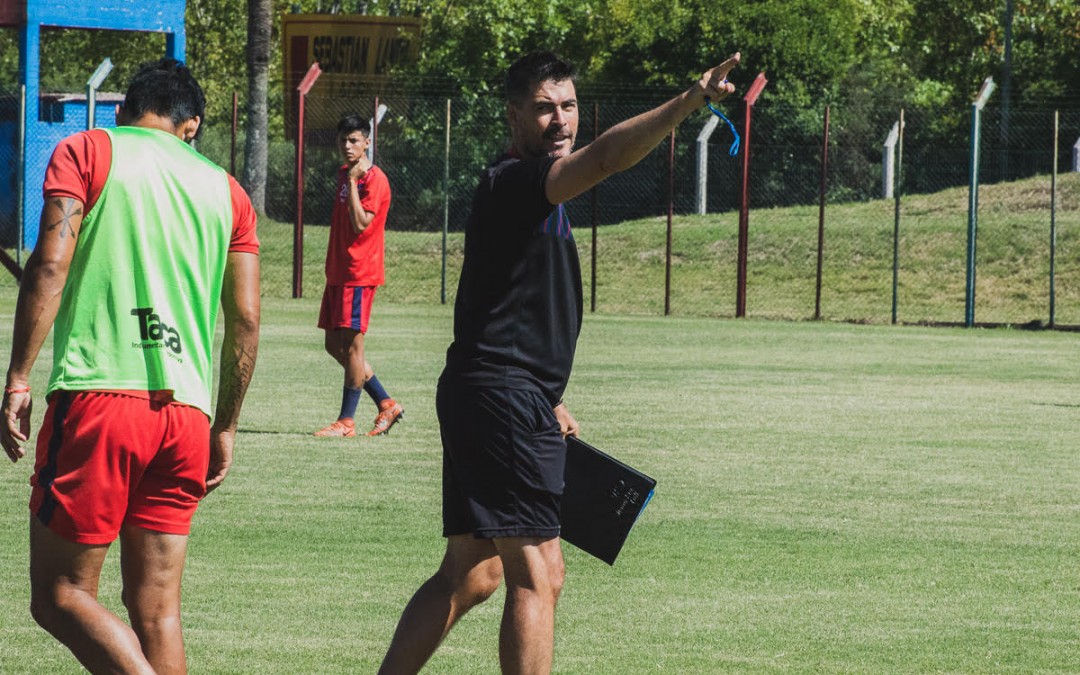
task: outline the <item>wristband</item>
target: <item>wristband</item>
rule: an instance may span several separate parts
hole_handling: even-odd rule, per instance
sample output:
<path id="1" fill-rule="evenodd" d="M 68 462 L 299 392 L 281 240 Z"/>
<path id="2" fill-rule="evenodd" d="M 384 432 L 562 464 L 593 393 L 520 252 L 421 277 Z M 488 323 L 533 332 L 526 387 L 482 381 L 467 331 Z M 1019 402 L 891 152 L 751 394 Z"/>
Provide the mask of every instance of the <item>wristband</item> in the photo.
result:
<path id="1" fill-rule="evenodd" d="M 738 155 L 741 141 L 738 133 L 733 124 L 724 114 L 720 109 L 713 105 L 709 98 L 706 96 L 706 104 L 709 110 L 727 124 L 733 136 L 733 141 L 729 148 L 729 155 L 733 157 Z"/>
<path id="2" fill-rule="evenodd" d="M 5 386 L 4 393 L 7 394 L 28 393 L 32 390 L 29 386 L 21 387 L 9 387 Z"/>

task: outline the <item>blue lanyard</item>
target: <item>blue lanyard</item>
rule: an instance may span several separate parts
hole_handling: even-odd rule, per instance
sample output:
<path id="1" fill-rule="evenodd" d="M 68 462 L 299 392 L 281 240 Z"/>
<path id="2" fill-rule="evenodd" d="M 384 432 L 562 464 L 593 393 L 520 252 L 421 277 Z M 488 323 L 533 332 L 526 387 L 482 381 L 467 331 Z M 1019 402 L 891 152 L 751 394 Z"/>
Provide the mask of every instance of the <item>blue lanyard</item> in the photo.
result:
<path id="1" fill-rule="evenodd" d="M 729 149 L 729 155 L 733 157 L 738 154 L 740 147 L 740 137 L 733 124 L 723 113 L 721 110 L 716 107 L 707 99 L 706 100 L 707 107 L 717 116 L 725 122 L 726 122 L 733 135 L 734 139 Z"/>

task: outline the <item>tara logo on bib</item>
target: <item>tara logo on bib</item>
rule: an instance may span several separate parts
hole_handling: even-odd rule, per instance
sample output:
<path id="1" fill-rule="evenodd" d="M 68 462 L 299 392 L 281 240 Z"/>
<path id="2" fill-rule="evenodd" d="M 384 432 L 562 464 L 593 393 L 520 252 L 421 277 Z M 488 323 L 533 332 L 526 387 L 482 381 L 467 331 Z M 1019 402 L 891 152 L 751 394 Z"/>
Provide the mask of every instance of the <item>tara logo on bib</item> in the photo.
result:
<path id="1" fill-rule="evenodd" d="M 152 307 L 143 307 L 130 310 L 131 315 L 137 317 L 139 327 L 141 342 L 132 345 L 143 349 L 166 348 L 174 355 L 179 355 L 182 351 L 182 345 L 178 331 L 162 321 L 159 315 L 155 313 Z"/>

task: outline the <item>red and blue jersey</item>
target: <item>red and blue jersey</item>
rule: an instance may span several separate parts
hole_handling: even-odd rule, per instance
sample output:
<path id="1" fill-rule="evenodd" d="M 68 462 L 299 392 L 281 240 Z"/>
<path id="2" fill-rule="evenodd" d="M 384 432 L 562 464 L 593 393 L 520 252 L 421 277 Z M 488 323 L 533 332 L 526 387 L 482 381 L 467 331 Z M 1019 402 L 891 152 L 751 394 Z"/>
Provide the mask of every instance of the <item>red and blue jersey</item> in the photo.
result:
<path id="1" fill-rule="evenodd" d="M 385 225 L 391 201 L 391 192 L 385 172 L 373 165 L 357 183 L 361 206 L 366 211 L 375 215 L 372 221 L 359 235 L 353 230 L 348 202 L 348 165 L 339 169 L 337 194 L 333 205 L 325 269 L 328 285 L 359 286 L 380 286 L 385 283 L 384 260 L 385 236 Z"/>

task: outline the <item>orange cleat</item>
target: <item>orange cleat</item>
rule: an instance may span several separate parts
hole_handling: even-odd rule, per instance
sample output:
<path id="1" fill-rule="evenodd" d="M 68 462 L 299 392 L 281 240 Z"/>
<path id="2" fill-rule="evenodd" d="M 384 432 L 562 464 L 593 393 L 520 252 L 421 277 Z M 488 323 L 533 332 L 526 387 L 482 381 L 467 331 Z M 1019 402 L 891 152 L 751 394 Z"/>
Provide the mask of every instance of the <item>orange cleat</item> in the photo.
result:
<path id="1" fill-rule="evenodd" d="M 379 403 L 380 411 L 375 419 L 373 427 L 367 434 L 367 436 L 375 436 L 388 433 L 391 427 L 400 419 L 402 419 L 404 414 L 402 406 L 393 399 L 389 398 Z"/>
<path id="2" fill-rule="evenodd" d="M 355 437 L 356 433 L 354 423 L 352 419 L 339 419 L 328 426 L 315 432 L 313 436 L 320 437 Z"/>

